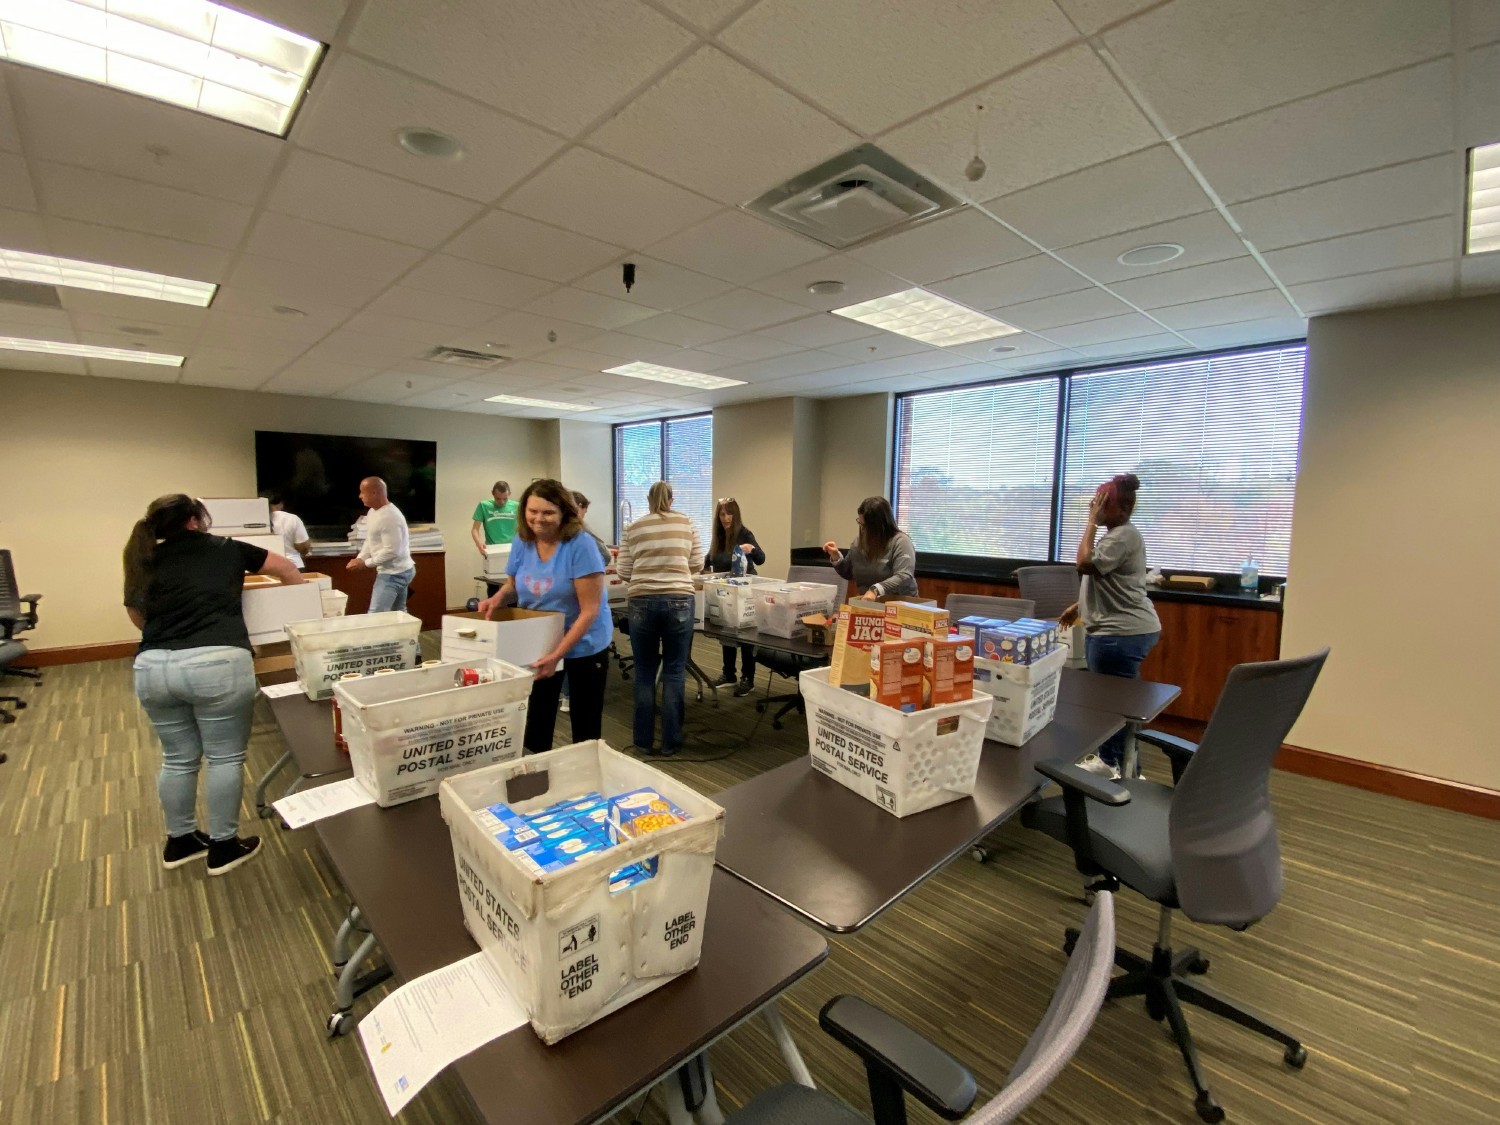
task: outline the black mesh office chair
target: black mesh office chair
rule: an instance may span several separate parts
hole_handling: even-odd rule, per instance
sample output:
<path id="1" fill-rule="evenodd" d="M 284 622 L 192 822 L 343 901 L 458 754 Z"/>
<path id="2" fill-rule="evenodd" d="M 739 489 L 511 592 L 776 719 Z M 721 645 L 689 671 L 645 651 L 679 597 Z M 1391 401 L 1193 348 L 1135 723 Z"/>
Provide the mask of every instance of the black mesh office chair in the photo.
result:
<path id="1" fill-rule="evenodd" d="M 1209 1091 L 1182 1008 L 1185 1001 L 1283 1044 L 1285 1063 L 1300 1070 L 1308 1054 L 1297 1038 L 1255 1012 L 1190 979 L 1208 971 L 1208 961 L 1195 949 L 1173 952 L 1170 920 L 1177 909 L 1194 921 L 1243 930 L 1267 915 L 1282 897 L 1283 873 L 1268 783 L 1274 759 L 1310 694 L 1329 652 L 1325 650 L 1297 659 L 1241 665 L 1233 668 L 1200 743 L 1195 744 L 1160 732 L 1142 731 L 1137 740 L 1160 747 L 1171 761 L 1173 786 L 1138 778 L 1115 783 L 1071 765 L 1037 765 L 1037 770 L 1063 786 L 1063 795 L 1045 799 L 1023 810 L 1022 823 L 1069 845 L 1080 873 L 1103 876 L 1107 885 L 1126 884 L 1160 905 L 1158 936 L 1149 959 L 1122 949 L 1115 951 L 1115 963 L 1126 972 L 1110 984 L 1109 998 L 1143 995 L 1150 1017 L 1167 1020 L 1195 1088 L 1197 1113 L 1207 1123 L 1223 1121 L 1224 1113 Z"/>
<path id="2" fill-rule="evenodd" d="M 1057 620 L 1064 610 L 1079 601 L 1081 582 L 1080 575 L 1075 567 L 1066 565 L 1038 565 L 1018 568 L 1015 573 L 1021 596 L 1034 602 L 1036 617 L 1047 620 Z"/>
<path id="3" fill-rule="evenodd" d="M 34 628 L 38 622 L 37 603 L 43 598 L 40 594 L 19 595 L 11 554 L 8 549 L 0 549 L 0 676 L 18 676 L 40 681 L 41 673 L 38 669 L 16 667 L 15 662 L 25 655 L 26 645 L 17 636 Z M 25 704 L 14 697 L 5 697 L 23 708 Z"/>
<path id="4" fill-rule="evenodd" d="M 959 1120 L 969 1111 L 978 1090 L 974 1079 L 962 1064 L 895 1018 L 855 996 L 834 997 L 820 1012 L 819 1025 L 835 1039 L 861 1057 L 867 1071 L 874 1125 L 906 1125 L 905 1097 L 908 1093 L 947 1120 Z M 1114 942 L 1114 902 L 1108 893 L 1100 893 L 1095 900 L 1049 1006 L 997 1094 L 965 1120 L 971 1125 L 1003 1125 L 1016 1119 L 1068 1064 L 1086 1037 L 1106 996 Z M 768 1089 L 727 1118 L 727 1125 L 870 1125 L 870 1120 L 824 1091 L 789 1083 Z"/>
<path id="5" fill-rule="evenodd" d="M 801 671 L 822 666 L 830 661 L 828 657 L 818 658 L 793 654 L 775 649 L 756 646 L 756 663 L 769 671 L 765 696 L 756 702 L 756 712 L 764 713 L 769 706 L 780 704 L 773 716 L 772 729 L 781 730 L 784 717 L 794 709 L 805 715 L 805 703 L 798 686 L 793 692 L 773 696 L 772 691 L 777 676 L 792 680 L 795 686 Z M 847 598 L 847 582 L 830 567 L 818 566 L 790 566 L 787 573 L 786 582 L 809 582 L 835 586 L 837 590 L 836 605 L 842 604 Z"/>

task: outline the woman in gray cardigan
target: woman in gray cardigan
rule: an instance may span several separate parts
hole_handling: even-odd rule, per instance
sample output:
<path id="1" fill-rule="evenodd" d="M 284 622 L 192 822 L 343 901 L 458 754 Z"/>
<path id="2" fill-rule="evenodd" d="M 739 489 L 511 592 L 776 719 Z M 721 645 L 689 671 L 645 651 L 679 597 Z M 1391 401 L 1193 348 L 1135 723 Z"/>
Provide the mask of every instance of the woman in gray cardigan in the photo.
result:
<path id="1" fill-rule="evenodd" d="M 832 540 L 822 546 L 838 574 L 852 582 L 850 595 L 868 598 L 900 598 L 917 596 L 918 592 L 915 574 L 916 552 L 911 538 L 897 526 L 889 501 L 879 495 L 864 499 L 857 510 L 858 535 L 846 556 Z"/>

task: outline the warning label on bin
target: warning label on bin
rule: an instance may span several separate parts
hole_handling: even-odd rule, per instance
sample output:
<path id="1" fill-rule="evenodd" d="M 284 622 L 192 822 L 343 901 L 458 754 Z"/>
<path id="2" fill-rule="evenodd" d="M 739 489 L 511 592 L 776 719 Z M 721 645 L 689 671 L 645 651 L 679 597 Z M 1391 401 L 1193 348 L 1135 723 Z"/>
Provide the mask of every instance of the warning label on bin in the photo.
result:
<path id="1" fill-rule="evenodd" d="M 305 686 L 313 688 L 320 698 L 332 695 L 332 683 L 348 673 L 370 674 L 381 668 L 408 669 L 416 667 L 419 657 L 419 645 L 416 637 L 363 645 L 353 645 L 314 654 L 309 669 L 299 668 L 299 674 Z"/>
<path id="2" fill-rule="evenodd" d="M 576 924 L 559 931 L 559 961 L 597 944 L 600 934 L 600 916 L 596 914 Z"/>
<path id="3" fill-rule="evenodd" d="M 462 852 L 456 853 L 459 887 L 462 899 L 478 918 L 488 933 L 501 943 L 522 970 L 529 968 L 527 956 L 520 942 L 521 929 L 519 924 L 491 888 L 487 886 L 481 874 L 472 867 Z"/>
<path id="4" fill-rule="evenodd" d="M 890 768 L 887 762 L 886 743 L 879 733 L 846 717 L 820 708 L 817 712 L 816 723 L 811 735 L 814 762 L 821 755 L 824 761 L 851 775 L 871 778 L 881 784 L 890 784 Z"/>

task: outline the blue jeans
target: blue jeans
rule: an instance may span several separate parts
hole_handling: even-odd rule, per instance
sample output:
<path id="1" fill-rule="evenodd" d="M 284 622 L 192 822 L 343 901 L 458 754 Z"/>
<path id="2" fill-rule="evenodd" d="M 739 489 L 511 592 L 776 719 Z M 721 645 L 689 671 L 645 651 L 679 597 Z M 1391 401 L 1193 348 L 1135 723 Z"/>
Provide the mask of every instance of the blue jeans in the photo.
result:
<path id="1" fill-rule="evenodd" d="M 1137 678 L 1141 665 L 1159 638 L 1159 631 L 1145 634 L 1123 636 L 1088 634 L 1086 640 L 1086 662 L 1089 670 L 1097 673 L 1127 678 Z M 1099 757 L 1108 764 L 1117 767 L 1121 766 L 1126 734 L 1122 731 L 1110 737 L 1098 750 Z"/>
<path id="2" fill-rule="evenodd" d="M 415 574 L 415 567 L 405 571 L 393 574 L 377 573 L 372 590 L 369 612 L 405 611 L 409 585 Z"/>
<path id="3" fill-rule="evenodd" d="M 694 602 L 693 595 L 639 595 L 629 599 L 629 633 L 635 664 L 633 687 L 634 695 L 633 743 L 645 751 L 654 746 L 656 703 L 656 682 L 660 671 L 662 699 L 662 733 L 661 748 L 664 753 L 674 753 L 681 749 L 683 740 L 684 690 L 685 667 L 690 650 L 693 631 Z"/>
<path id="4" fill-rule="evenodd" d="M 169 836 L 182 836 L 197 830 L 195 810 L 199 761 L 207 759 L 206 801 L 211 839 L 228 840 L 237 836 L 244 764 L 256 692 L 251 652 L 235 647 L 214 646 L 179 650 L 149 650 L 138 654 L 134 663 L 136 695 L 154 726 L 162 745 L 163 761 L 157 785 Z"/>

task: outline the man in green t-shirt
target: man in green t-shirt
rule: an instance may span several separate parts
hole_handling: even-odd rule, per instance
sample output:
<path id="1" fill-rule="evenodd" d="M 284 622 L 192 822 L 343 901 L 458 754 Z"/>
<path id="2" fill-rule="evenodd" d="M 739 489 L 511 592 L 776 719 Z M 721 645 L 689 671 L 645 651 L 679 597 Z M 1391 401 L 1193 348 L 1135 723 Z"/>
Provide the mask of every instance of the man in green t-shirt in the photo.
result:
<path id="1" fill-rule="evenodd" d="M 508 481 L 496 481 L 492 489 L 492 499 L 481 500 L 473 513 L 472 538 L 482 557 L 485 553 L 486 545 L 510 544 L 516 532 L 519 504 L 511 499 Z"/>

